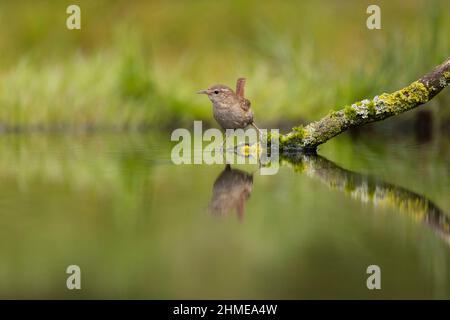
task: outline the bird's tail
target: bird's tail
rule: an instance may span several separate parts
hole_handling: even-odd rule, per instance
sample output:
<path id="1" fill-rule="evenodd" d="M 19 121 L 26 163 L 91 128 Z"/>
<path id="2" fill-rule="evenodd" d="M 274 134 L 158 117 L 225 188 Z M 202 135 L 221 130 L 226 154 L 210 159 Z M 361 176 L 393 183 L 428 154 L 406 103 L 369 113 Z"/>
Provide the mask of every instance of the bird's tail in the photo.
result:
<path id="1" fill-rule="evenodd" d="M 246 81 L 246 78 L 238 78 L 236 84 L 236 95 L 242 98 L 244 98 L 244 89 Z"/>

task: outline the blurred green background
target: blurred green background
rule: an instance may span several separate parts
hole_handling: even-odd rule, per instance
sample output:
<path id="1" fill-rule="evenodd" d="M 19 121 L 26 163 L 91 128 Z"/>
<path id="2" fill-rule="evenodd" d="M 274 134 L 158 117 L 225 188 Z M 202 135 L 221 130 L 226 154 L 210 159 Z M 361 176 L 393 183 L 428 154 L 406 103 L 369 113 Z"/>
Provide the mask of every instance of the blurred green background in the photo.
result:
<path id="1" fill-rule="evenodd" d="M 92 128 L 135 129 L 153 127 L 175 127 L 192 123 L 192 119 L 211 120 L 211 109 L 208 101 L 194 93 L 217 82 L 233 86 L 238 76 L 248 77 L 247 95 L 252 101 L 257 122 L 265 126 L 283 123 L 294 124 L 319 118 L 330 110 L 361 99 L 397 89 L 412 82 L 448 57 L 450 45 L 450 3 L 446 1 L 375 1 L 381 7 L 382 30 L 366 29 L 367 8 L 373 1 L 165 1 L 19 1 L 1 1 L 0 8 L 0 124 L 6 129 L 72 127 L 77 129 Z M 81 30 L 69 31 L 66 27 L 66 6 L 77 3 L 81 8 Z M 437 119 L 448 119 L 450 112 L 434 106 Z M 448 102 L 449 95 L 447 91 L 436 99 Z"/>

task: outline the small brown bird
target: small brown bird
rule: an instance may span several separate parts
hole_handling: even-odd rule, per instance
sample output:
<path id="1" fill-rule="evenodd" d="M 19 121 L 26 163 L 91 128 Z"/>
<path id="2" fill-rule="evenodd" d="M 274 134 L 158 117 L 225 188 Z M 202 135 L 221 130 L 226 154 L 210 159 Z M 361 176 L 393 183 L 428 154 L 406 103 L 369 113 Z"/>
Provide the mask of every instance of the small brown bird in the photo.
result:
<path id="1" fill-rule="evenodd" d="M 230 88 L 224 85 L 215 85 L 207 89 L 196 92 L 199 94 L 206 94 L 212 103 L 213 105 L 213 111 L 214 117 L 219 124 L 224 130 L 229 129 L 233 129 L 244 128 L 251 124 L 259 133 L 259 129 L 255 124 L 253 118 L 253 113 L 250 107 L 251 104 L 249 100 L 244 97 L 244 88 L 246 80 L 245 78 L 238 78 L 236 85 L 236 93 Z"/>

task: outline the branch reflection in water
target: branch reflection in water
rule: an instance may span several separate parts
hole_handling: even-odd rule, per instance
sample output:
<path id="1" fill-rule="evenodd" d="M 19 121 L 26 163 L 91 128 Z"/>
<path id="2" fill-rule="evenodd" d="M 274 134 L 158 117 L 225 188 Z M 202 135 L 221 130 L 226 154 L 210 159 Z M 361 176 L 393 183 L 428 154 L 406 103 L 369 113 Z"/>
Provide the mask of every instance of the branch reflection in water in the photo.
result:
<path id="1" fill-rule="evenodd" d="M 391 207 L 407 215 L 415 221 L 424 223 L 443 239 L 450 246 L 450 217 L 446 214 L 434 203 L 424 196 L 399 186 L 382 181 L 374 177 L 346 170 L 323 157 L 312 154 L 291 154 L 280 158 L 281 164 L 291 166 L 294 171 L 307 174 L 311 178 L 319 180 L 330 188 L 342 191 L 362 202 L 369 202 L 375 206 L 386 207 Z M 228 164 L 217 178 L 213 186 L 212 197 L 209 207 L 212 214 L 223 215 L 235 209 L 239 217 L 242 221 L 245 211 L 245 202 L 249 199 L 253 186 L 253 175 L 244 171 L 233 169 Z"/>

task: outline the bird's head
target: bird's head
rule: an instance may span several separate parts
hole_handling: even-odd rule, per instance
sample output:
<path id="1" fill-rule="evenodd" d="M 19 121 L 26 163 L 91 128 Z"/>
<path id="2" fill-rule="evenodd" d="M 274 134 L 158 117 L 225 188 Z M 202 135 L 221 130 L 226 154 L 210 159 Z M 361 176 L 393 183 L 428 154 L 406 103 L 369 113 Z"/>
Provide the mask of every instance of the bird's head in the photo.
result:
<path id="1" fill-rule="evenodd" d="M 216 103 L 225 104 L 229 104 L 233 103 L 236 99 L 237 97 L 233 90 L 230 88 L 224 85 L 215 85 L 205 90 L 203 90 L 196 92 L 199 94 L 206 94 L 211 101 L 211 102 Z"/>

